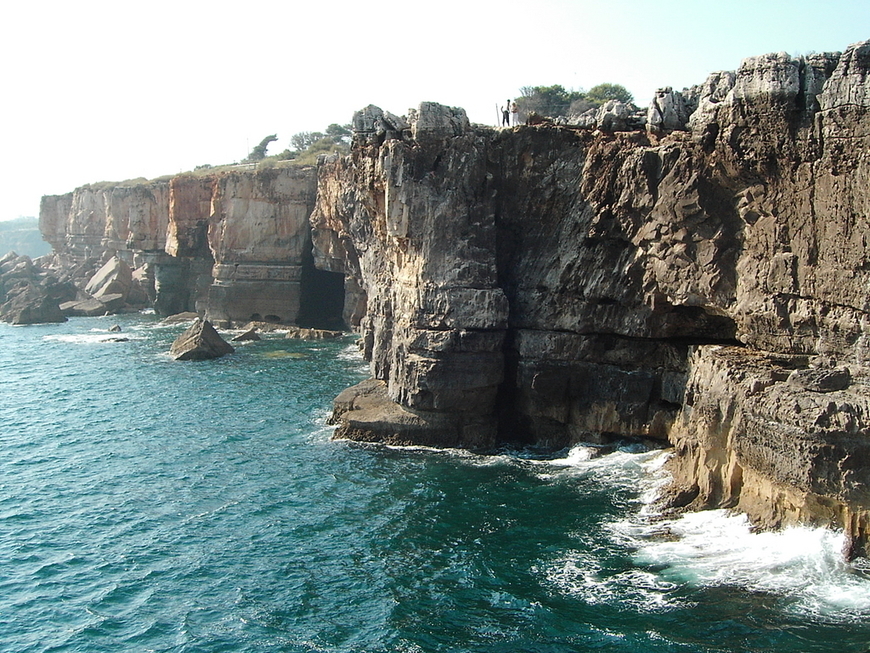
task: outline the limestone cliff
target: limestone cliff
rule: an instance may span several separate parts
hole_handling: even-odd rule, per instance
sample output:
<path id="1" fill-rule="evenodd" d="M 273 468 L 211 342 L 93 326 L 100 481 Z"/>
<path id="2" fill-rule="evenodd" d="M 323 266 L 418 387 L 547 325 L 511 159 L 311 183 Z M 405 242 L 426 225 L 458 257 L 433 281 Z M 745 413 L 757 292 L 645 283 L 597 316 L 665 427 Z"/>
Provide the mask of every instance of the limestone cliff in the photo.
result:
<path id="1" fill-rule="evenodd" d="M 339 437 L 480 448 L 511 440 L 559 447 L 592 437 L 629 435 L 670 440 L 675 444 L 673 505 L 738 506 L 764 525 L 816 520 L 848 528 L 856 551 L 864 546 L 870 512 L 866 367 L 869 263 L 867 242 L 870 112 L 870 41 L 837 53 L 795 58 L 782 54 L 747 59 L 735 73 L 716 73 L 704 84 L 680 94 L 663 90 L 648 131 L 621 132 L 548 126 L 497 131 L 470 125 L 462 110 L 427 104 L 403 119 L 370 106 L 354 117 L 355 145 L 351 155 L 322 165 L 312 226 L 316 261 L 349 275 L 361 291 L 354 306 L 374 379 L 335 401 Z"/>
<path id="2" fill-rule="evenodd" d="M 100 266 L 115 256 L 137 270 L 134 276 L 142 282 L 157 312 L 165 315 L 193 309 L 216 323 L 246 322 L 253 319 L 320 326 L 340 326 L 343 295 L 342 276 L 314 269 L 308 218 L 313 208 L 316 179 L 313 168 L 285 167 L 258 170 L 246 167 L 206 175 L 182 175 L 165 180 L 86 186 L 66 195 L 43 197 L 39 224 L 45 239 L 54 246 L 54 267 L 75 279 L 83 291 Z"/>

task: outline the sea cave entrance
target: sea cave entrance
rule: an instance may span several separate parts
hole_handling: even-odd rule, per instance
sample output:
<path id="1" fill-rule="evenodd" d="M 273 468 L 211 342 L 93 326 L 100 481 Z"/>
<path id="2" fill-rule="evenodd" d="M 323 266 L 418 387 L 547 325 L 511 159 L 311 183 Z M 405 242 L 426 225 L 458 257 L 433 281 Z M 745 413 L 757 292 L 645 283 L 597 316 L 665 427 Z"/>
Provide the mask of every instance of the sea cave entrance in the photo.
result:
<path id="1" fill-rule="evenodd" d="M 344 275 L 340 273 L 316 269 L 310 260 L 303 265 L 301 280 L 300 306 L 297 324 L 302 327 L 337 330 L 344 330 L 348 328 L 343 316 L 345 301 Z"/>

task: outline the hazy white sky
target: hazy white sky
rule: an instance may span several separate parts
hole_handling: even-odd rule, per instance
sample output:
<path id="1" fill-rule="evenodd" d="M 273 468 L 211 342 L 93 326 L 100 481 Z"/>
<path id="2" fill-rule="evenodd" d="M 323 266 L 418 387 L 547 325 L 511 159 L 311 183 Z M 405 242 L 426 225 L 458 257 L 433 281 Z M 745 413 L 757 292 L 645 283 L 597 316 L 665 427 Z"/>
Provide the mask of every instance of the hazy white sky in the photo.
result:
<path id="1" fill-rule="evenodd" d="M 465 108 L 473 122 L 496 124 L 496 104 L 517 95 L 521 86 L 559 84 L 577 90 L 608 81 L 626 86 L 643 107 L 660 85 L 680 88 L 702 82 L 711 71 L 737 68 L 744 57 L 778 51 L 796 54 L 837 50 L 870 38 L 870 0 L 578 0 L 430 1 L 334 0 L 234 2 L 183 0 L 141 2 L 82 0 L 57 2 L 30 0 L 3 3 L 0 13 L 0 58 L 2 161 L 0 172 L 0 220 L 37 214 L 41 194 L 62 194 L 88 182 L 158 176 L 191 169 L 197 165 L 229 163 L 241 159 L 268 133 L 280 136 L 268 152 L 283 151 L 294 132 L 323 130 L 329 123 L 349 123 L 354 111 L 372 103 L 399 115 L 425 99 Z"/>

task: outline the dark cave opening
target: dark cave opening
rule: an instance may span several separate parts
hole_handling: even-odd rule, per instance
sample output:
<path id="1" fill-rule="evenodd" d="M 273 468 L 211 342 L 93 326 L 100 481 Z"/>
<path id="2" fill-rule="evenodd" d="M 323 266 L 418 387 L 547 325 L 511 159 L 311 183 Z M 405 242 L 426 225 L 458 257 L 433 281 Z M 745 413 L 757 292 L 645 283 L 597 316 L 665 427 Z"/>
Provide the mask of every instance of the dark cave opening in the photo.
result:
<path id="1" fill-rule="evenodd" d="M 300 307 L 297 324 L 302 327 L 335 330 L 347 330 L 343 315 L 345 299 L 344 274 L 316 269 L 312 262 L 306 262 L 302 269 Z"/>

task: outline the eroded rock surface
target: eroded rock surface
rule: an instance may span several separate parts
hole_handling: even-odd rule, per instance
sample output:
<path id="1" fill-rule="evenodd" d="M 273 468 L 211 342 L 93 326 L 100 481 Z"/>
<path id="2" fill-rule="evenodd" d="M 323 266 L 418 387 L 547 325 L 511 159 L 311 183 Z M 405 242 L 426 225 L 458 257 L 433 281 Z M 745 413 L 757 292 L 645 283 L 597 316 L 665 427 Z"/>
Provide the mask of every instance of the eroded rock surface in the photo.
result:
<path id="1" fill-rule="evenodd" d="M 243 168 L 203 175 L 184 174 L 165 180 L 84 186 L 67 195 L 43 197 L 39 228 L 55 250 L 47 263 L 58 275 L 75 283 L 81 293 L 65 309 L 74 314 L 103 314 L 151 304 L 162 316 L 193 310 L 222 325 L 257 320 L 333 328 L 342 326 L 343 279 L 333 271 L 315 269 L 312 257 L 309 218 L 314 202 L 316 177 L 313 169 L 286 166 L 262 169 Z M 110 274 L 112 290 L 105 289 L 94 280 Z"/>
<path id="2" fill-rule="evenodd" d="M 54 276 L 45 272 L 28 257 L 11 252 L 0 258 L 0 320 L 13 324 L 63 323 L 67 319 L 60 308 L 60 303 L 75 296 L 75 288 L 70 284 L 61 282 Z"/>
<path id="3" fill-rule="evenodd" d="M 763 525 L 812 520 L 847 527 L 859 551 L 869 528 L 865 449 L 869 426 L 864 389 L 870 274 L 866 236 L 870 181 L 870 42 L 845 51 L 794 58 L 782 53 L 747 59 L 735 73 L 715 73 L 703 84 L 678 94 L 664 88 L 657 100 L 654 129 L 608 133 L 546 126 L 494 131 L 465 124 L 458 109 L 423 105 L 403 122 L 372 106 L 355 118 L 355 146 L 349 158 L 332 160 L 321 168 L 317 207 L 312 217 L 315 259 L 352 277 L 359 290 L 362 343 L 376 382 L 346 393 L 335 408 L 341 436 L 384 441 L 483 447 L 508 439 L 559 447 L 590 438 L 627 435 L 672 440 L 677 446 L 672 468 L 683 502 L 696 506 L 738 506 Z"/>
<path id="4" fill-rule="evenodd" d="M 218 358 L 234 352 L 236 350 L 220 336 L 209 321 L 198 319 L 182 334 L 171 344 L 170 355 L 176 360 L 208 360 Z"/>
<path id="5" fill-rule="evenodd" d="M 319 165 L 314 212 L 314 172 L 281 169 L 86 188 L 44 199 L 39 223 L 59 265 L 80 288 L 113 256 L 126 263 L 160 314 L 193 310 L 222 322 L 290 323 L 315 308 L 319 291 L 329 287 L 343 303 L 336 319 L 357 328 L 374 377 L 336 399 L 337 436 L 397 443 L 489 449 L 506 441 L 561 447 L 581 441 L 629 436 L 674 443 L 672 506 L 737 507 L 768 527 L 799 521 L 842 525 L 850 535 L 850 555 L 866 551 L 870 514 L 867 486 L 868 384 L 867 355 L 870 272 L 867 238 L 870 209 L 870 41 L 844 51 L 800 57 L 776 54 L 746 59 L 735 72 L 718 72 L 691 89 L 662 88 L 645 114 L 613 102 L 564 126 L 545 124 L 498 131 L 470 124 L 464 110 L 425 102 L 402 118 L 372 105 L 354 115 L 353 152 Z"/>

